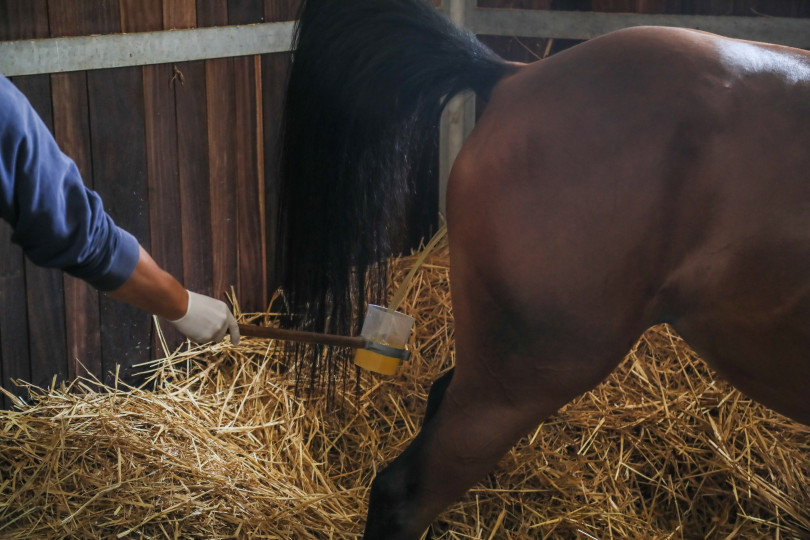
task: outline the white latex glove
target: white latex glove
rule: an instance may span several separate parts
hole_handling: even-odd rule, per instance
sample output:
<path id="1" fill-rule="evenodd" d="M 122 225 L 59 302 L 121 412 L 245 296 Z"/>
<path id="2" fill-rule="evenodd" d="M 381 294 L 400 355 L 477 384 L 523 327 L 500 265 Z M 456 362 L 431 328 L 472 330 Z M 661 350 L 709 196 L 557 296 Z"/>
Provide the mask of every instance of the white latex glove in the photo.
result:
<path id="1" fill-rule="evenodd" d="M 230 331 L 231 341 L 234 345 L 239 345 L 240 337 L 238 325 L 228 306 L 223 302 L 210 297 L 187 291 L 189 296 L 187 312 L 182 318 L 169 322 L 179 331 L 193 341 L 200 343 L 205 343 L 211 341 L 220 341 Z"/>

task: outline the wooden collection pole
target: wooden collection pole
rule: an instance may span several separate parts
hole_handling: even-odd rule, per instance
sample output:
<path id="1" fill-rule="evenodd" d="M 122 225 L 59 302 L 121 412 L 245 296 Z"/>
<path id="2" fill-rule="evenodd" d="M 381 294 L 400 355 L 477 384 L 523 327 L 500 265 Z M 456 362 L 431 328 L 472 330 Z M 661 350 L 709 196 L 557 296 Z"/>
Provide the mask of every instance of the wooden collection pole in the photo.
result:
<path id="1" fill-rule="evenodd" d="M 240 334 L 244 336 L 293 341 L 335 346 L 342 346 L 356 348 L 366 348 L 366 340 L 361 337 L 342 336 L 338 335 L 282 329 L 273 327 L 262 327 L 254 325 L 239 324 Z"/>

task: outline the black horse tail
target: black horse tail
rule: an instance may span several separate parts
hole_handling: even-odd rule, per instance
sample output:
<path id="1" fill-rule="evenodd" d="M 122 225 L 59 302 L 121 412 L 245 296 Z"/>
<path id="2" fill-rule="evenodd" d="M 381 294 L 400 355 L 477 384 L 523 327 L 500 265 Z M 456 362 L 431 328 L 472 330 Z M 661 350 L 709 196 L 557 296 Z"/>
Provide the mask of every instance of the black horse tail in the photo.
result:
<path id="1" fill-rule="evenodd" d="M 280 176 L 281 180 L 277 251 L 281 285 L 297 328 L 339 334 L 356 334 L 366 303 L 385 303 L 388 259 L 401 234 L 404 215 L 417 182 L 431 182 L 431 176 L 415 178 L 427 149 L 433 144 L 441 111 L 450 98 L 468 88 L 487 98 L 495 84 L 510 71 L 510 65 L 477 40 L 473 33 L 454 26 L 429 0 L 306 0 L 297 23 L 281 136 Z M 319 352 L 310 367 L 311 384 L 324 377 L 332 384 L 336 374 L 345 374 L 345 362 L 335 367 L 330 354 Z"/>

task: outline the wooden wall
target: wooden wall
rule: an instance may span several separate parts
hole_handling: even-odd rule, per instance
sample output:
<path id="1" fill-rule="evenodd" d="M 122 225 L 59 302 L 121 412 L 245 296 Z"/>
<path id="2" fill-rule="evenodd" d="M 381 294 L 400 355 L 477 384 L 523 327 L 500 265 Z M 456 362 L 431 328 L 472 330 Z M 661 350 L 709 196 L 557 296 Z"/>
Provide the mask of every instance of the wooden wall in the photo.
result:
<path id="1" fill-rule="evenodd" d="M 12 78 L 54 133 L 62 149 L 75 160 L 88 186 L 98 191 L 116 222 L 132 233 L 159 263 L 190 289 L 222 299 L 233 286 L 243 311 L 266 309 L 268 280 L 273 281 L 270 257 L 275 194 L 272 176 L 276 130 L 289 54 L 282 54 Z M 130 380 L 140 364 L 160 354 L 150 316 L 101 295 L 84 283 L 62 273 L 33 266 L 10 241 L 10 227 L 0 221 L 0 371 L 3 387 L 17 393 L 11 379 L 21 379 L 45 386 L 55 375 L 60 381 L 87 372 L 108 382 L 118 363 L 123 377 Z M 215 26 L 293 20 L 297 11 L 298 0 L 0 0 L 0 40 L 10 40 Z M 169 332 L 170 344 L 179 344 L 182 338 Z"/>
<path id="2" fill-rule="evenodd" d="M 265 310 L 272 274 L 273 228 L 275 221 L 276 182 L 273 177 L 275 140 L 289 54 L 268 55 L 16 78 L 12 81 L 27 95 L 66 153 L 75 160 L 87 184 L 100 193 L 113 219 L 136 236 L 159 263 L 192 290 L 220 298 L 233 287 L 243 311 Z M 87 372 L 108 382 L 118 363 L 124 379 L 131 379 L 138 365 L 160 354 L 150 316 L 107 298 L 80 281 L 58 272 L 34 267 L 11 242 L 8 225 L 0 221 L 0 374 L 4 388 L 19 393 L 10 381 L 17 378 L 46 386 L 55 375 L 60 381 Z M 0 40 L 117 33 L 293 20 L 299 0 L 0 0 Z M 748 0 L 479 0 L 480 6 L 692 14 L 810 16 L 810 2 Z M 567 48 L 576 42 L 484 36 L 486 42 L 507 59 L 526 61 Z M 179 344 L 180 336 L 169 332 L 170 345 Z M 416 211 L 415 219 L 430 219 L 428 213 Z"/>

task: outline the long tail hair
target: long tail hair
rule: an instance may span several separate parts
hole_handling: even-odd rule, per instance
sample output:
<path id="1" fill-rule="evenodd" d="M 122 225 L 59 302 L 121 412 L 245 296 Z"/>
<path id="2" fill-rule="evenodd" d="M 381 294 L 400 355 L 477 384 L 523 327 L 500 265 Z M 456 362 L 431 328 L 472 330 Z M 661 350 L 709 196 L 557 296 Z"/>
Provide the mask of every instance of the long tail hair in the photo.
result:
<path id="1" fill-rule="evenodd" d="M 443 106 L 457 93 L 470 89 L 485 97 L 510 68 L 508 64 L 475 38 L 474 34 L 453 25 L 427 0 L 308 0 L 303 4 L 294 37 L 293 55 L 281 132 L 280 197 L 277 249 L 278 273 L 296 328 L 339 334 L 356 334 L 366 303 L 385 303 L 387 261 L 402 230 L 404 215 L 417 182 L 430 181 L 432 176 L 415 178 L 436 130 Z M 309 355 L 310 384 L 327 377 L 331 388 L 336 375 L 345 375 L 345 361 L 334 363 L 335 355 L 322 351 Z"/>

